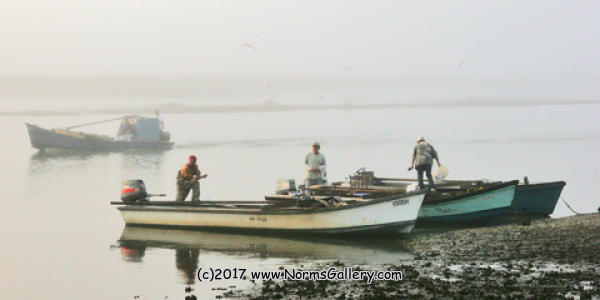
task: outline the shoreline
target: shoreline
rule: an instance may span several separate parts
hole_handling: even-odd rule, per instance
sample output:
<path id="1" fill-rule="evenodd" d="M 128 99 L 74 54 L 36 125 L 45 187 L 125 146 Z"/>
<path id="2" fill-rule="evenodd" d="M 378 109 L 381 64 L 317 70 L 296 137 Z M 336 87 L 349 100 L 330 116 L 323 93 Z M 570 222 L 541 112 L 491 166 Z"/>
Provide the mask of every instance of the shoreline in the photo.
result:
<path id="1" fill-rule="evenodd" d="M 231 290 L 224 293 L 224 297 L 260 299 L 314 299 L 319 298 L 332 299 L 461 298 L 552 298 L 579 297 L 583 299 L 600 296 L 600 214 L 595 213 L 552 219 L 535 220 L 528 225 L 517 224 L 463 229 L 444 232 L 423 233 L 407 239 L 407 246 L 415 255 L 413 260 L 400 260 L 396 263 L 385 265 L 351 265 L 335 261 L 305 266 L 304 270 L 324 270 L 331 267 L 339 269 L 347 267 L 365 270 L 401 270 L 405 279 L 401 281 L 374 281 L 370 284 L 364 281 L 266 281 L 250 290 Z"/>
<path id="2" fill-rule="evenodd" d="M 215 113 L 248 113 L 271 112 L 345 110 L 400 109 L 429 108 L 466 108 L 499 107 L 549 106 L 556 105 L 564 106 L 583 105 L 599 105 L 600 101 L 594 100 L 533 100 L 529 99 L 511 100 L 477 100 L 471 99 L 467 100 L 437 101 L 427 102 L 356 104 L 349 103 L 341 104 L 284 104 L 268 101 L 261 104 L 237 105 L 185 105 L 177 103 L 168 103 L 151 106 L 134 108 L 130 107 L 118 108 L 94 109 L 52 110 L 24 110 L 8 112 L 0 112 L 0 116 L 69 116 L 110 114 L 125 115 L 151 113 L 155 110 L 159 110 L 164 114 L 192 114 Z"/>

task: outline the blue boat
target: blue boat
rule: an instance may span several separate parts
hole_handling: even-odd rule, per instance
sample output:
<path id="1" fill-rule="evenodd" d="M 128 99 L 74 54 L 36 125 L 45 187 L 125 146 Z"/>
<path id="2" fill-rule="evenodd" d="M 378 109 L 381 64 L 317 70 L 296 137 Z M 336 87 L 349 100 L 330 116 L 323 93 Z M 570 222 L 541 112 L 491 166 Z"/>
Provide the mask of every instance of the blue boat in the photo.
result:
<path id="1" fill-rule="evenodd" d="M 511 210 L 512 213 L 518 216 L 548 216 L 552 214 L 559 199 L 563 188 L 567 184 L 563 181 L 557 181 L 551 182 L 529 184 L 521 184 L 517 186 Z"/>
<path id="2" fill-rule="evenodd" d="M 418 215 L 417 224 L 442 224 L 465 225 L 489 223 L 495 219 L 510 214 L 518 180 L 508 182 L 488 185 L 480 187 L 473 191 L 461 191 L 450 193 L 446 196 L 433 194 L 428 194 L 422 205 Z"/>
<path id="3" fill-rule="evenodd" d="M 509 212 L 511 217 L 544 217 L 552 214 L 559 199 L 563 188 L 567 184 L 563 181 L 543 182 L 530 184 L 526 177 L 524 181 L 516 186 L 514 198 Z M 490 182 L 479 180 L 447 180 L 437 186 L 442 190 L 451 188 L 464 191 L 479 187 L 486 187 L 500 183 L 502 181 Z M 376 184 L 382 186 L 401 186 L 416 182 L 416 179 L 376 178 Z M 428 201 L 426 197 L 425 203 Z"/>
<path id="4" fill-rule="evenodd" d="M 139 133 L 135 139 L 129 140 L 117 140 L 106 135 L 99 135 L 73 131 L 66 129 L 45 129 L 32 124 L 26 123 L 32 147 L 40 150 L 51 149 L 62 149 L 86 151 L 122 151 L 135 149 L 148 150 L 171 150 L 174 144 L 162 138 L 161 133 L 158 128 L 158 123 L 157 119 L 136 117 Z"/>

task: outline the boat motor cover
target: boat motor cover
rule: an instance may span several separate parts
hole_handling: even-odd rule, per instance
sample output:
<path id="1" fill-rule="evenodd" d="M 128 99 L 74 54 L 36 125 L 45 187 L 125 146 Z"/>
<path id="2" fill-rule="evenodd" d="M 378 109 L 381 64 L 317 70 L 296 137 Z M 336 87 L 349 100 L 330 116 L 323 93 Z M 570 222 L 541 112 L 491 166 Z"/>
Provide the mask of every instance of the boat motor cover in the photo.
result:
<path id="1" fill-rule="evenodd" d="M 276 190 L 276 194 L 281 195 L 286 195 L 290 192 L 296 191 L 295 179 L 279 179 L 277 182 Z"/>
<path id="2" fill-rule="evenodd" d="M 124 202 L 133 202 L 146 199 L 148 196 L 143 180 L 136 179 L 138 180 L 125 180 L 122 182 L 121 193 L 121 200 Z"/>

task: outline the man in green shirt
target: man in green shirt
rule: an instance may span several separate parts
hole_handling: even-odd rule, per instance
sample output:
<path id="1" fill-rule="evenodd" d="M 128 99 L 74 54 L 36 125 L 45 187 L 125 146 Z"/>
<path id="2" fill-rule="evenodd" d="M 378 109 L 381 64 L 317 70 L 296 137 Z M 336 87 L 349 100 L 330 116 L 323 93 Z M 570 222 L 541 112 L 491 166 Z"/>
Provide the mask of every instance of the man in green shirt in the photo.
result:
<path id="1" fill-rule="evenodd" d="M 318 185 L 326 183 L 326 164 L 324 155 L 320 151 L 320 144 L 316 141 L 312 146 L 312 152 L 306 155 L 305 160 L 306 172 L 305 181 L 305 185 L 307 188 L 313 185 Z"/>
<path id="2" fill-rule="evenodd" d="M 435 192 L 435 186 L 431 171 L 434 159 L 435 159 L 439 168 L 440 164 L 438 156 L 436 151 L 432 145 L 426 142 L 424 137 L 420 136 L 417 140 L 417 143 L 414 148 L 411 160 L 411 163 L 408 169 L 409 171 L 415 168 L 418 173 L 418 183 L 421 190 L 425 188 L 423 178 L 423 174 L 425 171 L 431 190 Z"/>

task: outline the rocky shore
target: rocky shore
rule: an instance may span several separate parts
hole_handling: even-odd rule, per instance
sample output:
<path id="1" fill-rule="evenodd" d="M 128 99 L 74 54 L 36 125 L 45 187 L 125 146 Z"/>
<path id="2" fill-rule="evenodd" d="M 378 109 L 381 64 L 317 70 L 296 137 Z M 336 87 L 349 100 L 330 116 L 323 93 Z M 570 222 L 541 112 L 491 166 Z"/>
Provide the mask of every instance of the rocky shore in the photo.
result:
<path id="1" fill-rule="evenodd" d="M 527 224 L 517 224 L 492 227 L 465 229 L 416 235 L 407 240 L 407 246 L 414 252 L 415 258 L 390 265 L 346 265 L 340 262 L 332 262 L 303 266 L 307 270 L 323 270 L 332 267 L 339 269 L 350 267 L 356 270 L 401 270 L 403 275 L 402 281 L 374 281 L 369 284 L 366 280 L 350 281 L 266 281 L 258 284 L 251 290 L 232 290 L 224 293 L 223 298 L 282 299 L 392 299 L 402 298 L 417 299 L 462 298 L 466 299 L 483 298 L 525 298 L 546 299 L 561 298 L 600 299 L 600 214 L 589 214 L 556 219 L 537 220 Z"/>

